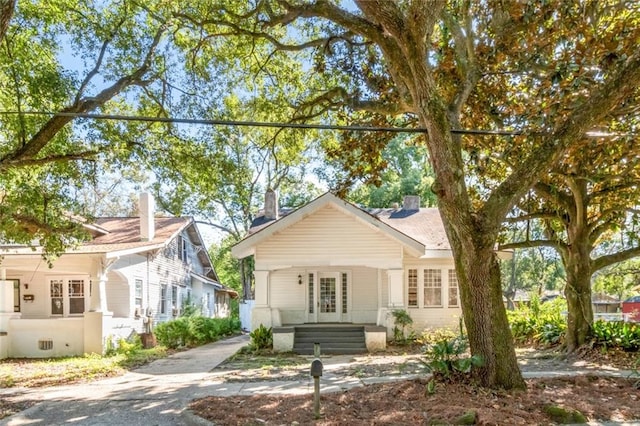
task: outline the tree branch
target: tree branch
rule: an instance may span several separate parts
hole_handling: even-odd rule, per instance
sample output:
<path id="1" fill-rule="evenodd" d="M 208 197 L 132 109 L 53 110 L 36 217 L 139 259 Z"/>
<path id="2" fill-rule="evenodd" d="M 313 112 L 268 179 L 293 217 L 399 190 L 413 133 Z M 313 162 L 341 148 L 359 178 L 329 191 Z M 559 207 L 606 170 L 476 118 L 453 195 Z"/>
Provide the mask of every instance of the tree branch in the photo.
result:
<path id="1" fill-rule="evenodd" d="M 596 271 L 613 264 L 627 260 L 640 255 L 640 247 L 636 247 L 608 255 L 602 256 L 592 260 L 592 270 Z"/>

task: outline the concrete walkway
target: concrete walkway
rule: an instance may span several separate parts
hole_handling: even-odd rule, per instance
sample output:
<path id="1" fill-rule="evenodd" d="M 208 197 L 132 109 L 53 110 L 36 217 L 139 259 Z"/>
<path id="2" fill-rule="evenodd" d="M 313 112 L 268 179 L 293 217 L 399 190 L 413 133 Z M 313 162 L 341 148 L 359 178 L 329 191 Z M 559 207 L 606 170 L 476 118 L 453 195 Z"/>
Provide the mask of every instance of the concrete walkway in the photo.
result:
<path id="1" fill-rule="evenodd" d="M 210 425 L 210 423 L 194 415 L 186 408 L 193 399 L 209 396 L 223 396 L 269 394 L 309 394 L 313 392 L 313 379 L 265 382 L 243 382 L 225 383 L 220 373 L 210 372 L 217 366 L 248 343 L 249 339 L 246 335 L 232 338 L 182 352 L 154 362 L 122 376 L 88 383 L 46 388 L 26 389 L 0 389 L 0 397 L 13 401 L 30 401 L 35 403 L 32 407 L 11 417 L 1 420 L 0 425 L 61 425 L 65 424 L 98 426 L 130 425 L 161 426 L 186 425 Z M 321 379 L 321 389 L 323 393 L 341 391 L 368 384 L 424 377 L 424 373 L 400 376 L 357 378 L 339 374 L 347 362 L 342 357 L 329 357 L 324 359 L 325 373 Z M 544 377 L 594 373 L 587 370 L 575 371 L 523 372 L 524 377 Z M 607 375 L 627 377 L 630 372 L 618 370 L 598 373 Z"/>
<path id="2" fill-rule="evenodd" d="M 175 354 L 167 358 L 156 361 L 122 376 L 81 384 L 31 389 L 21 388 L 0 389 L 0 398 L 12 401 L 30 401 L 35 403 L 31 408 L 0 421 L 0 425 L 61 425 L 65 424 L 98 426 L 131 425 L 198 425 L 209 423 L 190 413 L 186 408 L 191 400 L 211 394 L 211 389 L 216 384 L 206 380 L 210 375 L 210 371 L 249 342 L 249 336 L 242 335 Z"/>

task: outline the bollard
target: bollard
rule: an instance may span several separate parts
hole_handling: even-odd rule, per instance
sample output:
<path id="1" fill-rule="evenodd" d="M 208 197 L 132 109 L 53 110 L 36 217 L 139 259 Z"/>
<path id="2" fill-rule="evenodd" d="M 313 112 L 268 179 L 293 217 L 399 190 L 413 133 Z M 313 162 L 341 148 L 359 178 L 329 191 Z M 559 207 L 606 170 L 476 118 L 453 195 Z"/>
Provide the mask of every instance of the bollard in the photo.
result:
<path id="1" fill-rule="evenodd" d="M 314 379 L 314 413 L 315 419 L 320 419 L 320 378 L 323 373 L 323 364 L 319 358 L 320 354 L 320 343 L 314 343 L 314 354 L 317 358 L 312 361 L 310 368 L 310 374 Z"/>

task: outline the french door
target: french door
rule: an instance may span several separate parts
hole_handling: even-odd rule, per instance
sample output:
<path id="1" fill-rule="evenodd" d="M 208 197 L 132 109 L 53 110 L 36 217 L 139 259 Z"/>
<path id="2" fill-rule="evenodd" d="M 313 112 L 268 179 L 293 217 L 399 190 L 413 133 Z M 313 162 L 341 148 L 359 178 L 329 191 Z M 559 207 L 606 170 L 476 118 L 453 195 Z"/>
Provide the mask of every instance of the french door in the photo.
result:
<path id="1" fill-rule="evenodd" d="M 347 296 L 348 292 L 347 285 L 347 275 L 343 273 L 333 272 L 320 272 L 315 275 L 309 274 L 308 298 L 309 302 L 309 321 L 322 322 L 339 322 L 343 321 L 348 313 Z M 317 281 L 314 286 L 314 276 Z"/>

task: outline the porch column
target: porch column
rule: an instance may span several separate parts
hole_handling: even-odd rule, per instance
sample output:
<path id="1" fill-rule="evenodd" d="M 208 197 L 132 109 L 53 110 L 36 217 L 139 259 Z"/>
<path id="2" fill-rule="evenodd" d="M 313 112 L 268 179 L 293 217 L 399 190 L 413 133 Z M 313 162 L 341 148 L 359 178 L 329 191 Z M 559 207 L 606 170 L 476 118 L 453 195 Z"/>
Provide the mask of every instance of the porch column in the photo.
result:
<path id="1" fill-rule="evenodd" d="M 387 270 L 388 278 L 388 290 L 389 298 L 388 307 L 390 308 L 401 309 L 405 307 L 404 300 L 404 294 L 403 277 L 404 269 L 391 269 Z"/>
<path id="2" fill-rule="evenodd" d="M 269 307 L 269 271 L 267 270 L 254 270 L 255 286 L 255 307 Z"/>
<path id="3" fill-rule="evenodd" d="M 90 276 L 92 286 L 90 298 L 90 312 L 107 312 L 106 299 L 106 287 L 107 277 L 106 273 L 100 273 L 96 276 Z"/>
<path id="4" fill-rule="evenodd" d="M 252 310 L 251 319 L 251 330 L 254 330 L 260 326 L 271 327 L 274 325 L 280 325 L 279 323 L 274 324 L 274 322 L 270 306 L 269 293 L 269 270 L 254 270 L 255 286 L 255 304 Z"/>

